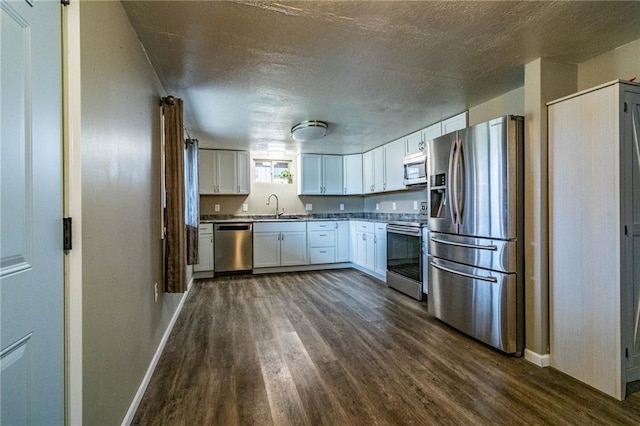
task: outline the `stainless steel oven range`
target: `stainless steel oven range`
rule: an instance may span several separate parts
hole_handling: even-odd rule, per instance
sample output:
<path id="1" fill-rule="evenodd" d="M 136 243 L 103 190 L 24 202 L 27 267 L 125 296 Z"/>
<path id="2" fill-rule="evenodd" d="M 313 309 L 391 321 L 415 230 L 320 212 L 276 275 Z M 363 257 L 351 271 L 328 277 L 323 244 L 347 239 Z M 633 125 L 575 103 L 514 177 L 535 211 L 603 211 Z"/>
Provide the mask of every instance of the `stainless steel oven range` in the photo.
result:
<path id="1" fill-rule="evenodd" d="M 422 223 L 406 222 L 390 222 L 387 227 L 387 285 L 417 300 L 422 300 L 423 286 L 426 282 L 426 246 L 423 232 L 428 232 Z"/>

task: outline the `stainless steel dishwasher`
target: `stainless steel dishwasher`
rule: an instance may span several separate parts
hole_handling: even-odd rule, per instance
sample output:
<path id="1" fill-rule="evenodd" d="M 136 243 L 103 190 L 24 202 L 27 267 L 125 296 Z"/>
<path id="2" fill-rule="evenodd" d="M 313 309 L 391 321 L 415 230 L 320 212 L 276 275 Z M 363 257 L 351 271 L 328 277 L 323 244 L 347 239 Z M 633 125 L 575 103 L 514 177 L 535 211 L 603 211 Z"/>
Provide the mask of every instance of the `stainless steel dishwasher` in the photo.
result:
<path id="1" fill-rule="evenodd" d="M 228 224 L 215 224 L 214 229 L 214 267 L 215 273 L 224 272 L 230 272 L 252 270 L 253 258 L 252 223 L 230 223 Z"/>

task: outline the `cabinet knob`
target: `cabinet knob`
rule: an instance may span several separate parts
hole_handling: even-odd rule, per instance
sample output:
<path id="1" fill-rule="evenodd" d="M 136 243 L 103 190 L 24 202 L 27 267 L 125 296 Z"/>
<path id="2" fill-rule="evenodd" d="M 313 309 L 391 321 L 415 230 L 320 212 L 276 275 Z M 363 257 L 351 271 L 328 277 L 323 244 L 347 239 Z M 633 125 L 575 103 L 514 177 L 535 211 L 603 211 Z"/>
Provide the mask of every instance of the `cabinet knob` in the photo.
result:
<path id="1" fill-rule="evenodd" d="M 345 186 L 344 190 L 344 194 L 348 193 L 347 192 L 347 188 Z"/>

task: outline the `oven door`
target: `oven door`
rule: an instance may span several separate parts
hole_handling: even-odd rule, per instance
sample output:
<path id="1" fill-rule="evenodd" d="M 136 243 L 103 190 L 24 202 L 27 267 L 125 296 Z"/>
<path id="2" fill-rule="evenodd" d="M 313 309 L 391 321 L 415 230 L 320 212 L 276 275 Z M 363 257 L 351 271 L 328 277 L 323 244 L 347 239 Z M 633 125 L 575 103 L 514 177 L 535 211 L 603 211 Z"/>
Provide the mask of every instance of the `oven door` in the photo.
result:
<path id="1" fill-rule="evenodd" d="M 387 226 L 387 282 L 389 286 L 406 294 L 418 300 L 422 300 L 422 282 L 423 271 L 422 252 L 423 254 L 421 228 L 390 225 Z"/>

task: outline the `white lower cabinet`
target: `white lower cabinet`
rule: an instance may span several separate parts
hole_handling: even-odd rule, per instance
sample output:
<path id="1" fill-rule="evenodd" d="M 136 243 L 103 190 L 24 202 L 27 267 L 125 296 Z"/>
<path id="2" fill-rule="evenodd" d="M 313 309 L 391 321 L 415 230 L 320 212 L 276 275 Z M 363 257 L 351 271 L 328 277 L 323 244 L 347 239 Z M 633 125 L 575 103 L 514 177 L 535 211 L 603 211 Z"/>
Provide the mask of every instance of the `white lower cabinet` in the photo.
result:
<path id="1" fill-rule="evenodd" d="M 354 240 L 352 244 L 353 249 L 353 263 L 370 272 L 375 276 L 384 280 L 386 279 L 386 224 L 382 223 L 359 221 L 354 221 L 355 226 L 352 227 Z"/>
<path id="2" fill-rule="evenodd" d="M 350 255 L 349 251 L 350 247 L 350 242 L 349 221 L 338 221 L 336 228 L 336 244 L 335 248 L 336 254 L 335 262 L 350 262 Z"/>
<path id="3" fill-rule="evenodd" d="M 253 232 L 253 268 L 259 268 L 270 267 L 303 265 L 308 264 L 307 251 L 307 235 L 305 222 L 260 222 L 254 223 Z"/>
<path id="4" fill-rule="evenodd" d="M 309 250 L 309 258 L 311 264 L 321 264 L 343 262 L 349 262 L 349 221 L 318 221 L 307 223 L 307 238 Z"/>
<path id="5" fill-rule="evenodd" d="M 194 265 L 193 270 L 195 272 L 212 272 L 214 269 L 213 256 L 214 258 L 213 249 L 213 224 L 209 223 L 204 224 L 200 224 L 199 229 L 198 264 Z"/>

